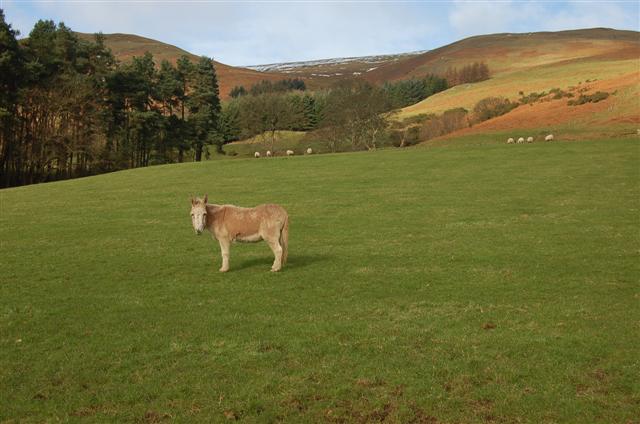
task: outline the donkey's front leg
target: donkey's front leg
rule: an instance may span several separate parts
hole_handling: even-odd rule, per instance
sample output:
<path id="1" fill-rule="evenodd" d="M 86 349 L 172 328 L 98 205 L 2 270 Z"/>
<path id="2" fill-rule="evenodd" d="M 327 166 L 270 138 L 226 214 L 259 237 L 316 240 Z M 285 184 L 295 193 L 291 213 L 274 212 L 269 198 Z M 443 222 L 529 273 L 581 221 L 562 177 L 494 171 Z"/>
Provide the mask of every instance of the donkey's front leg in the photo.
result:
<path id="1" fill-rule="evenodd" d="M 220 239 L 219 242 L 221 250 L 222 261 L 222 265 L 220 269 L 218 270 L 221 272 L 227 272 L 229 269 L 229 254 L 230 242 L 227 240 Z"/>

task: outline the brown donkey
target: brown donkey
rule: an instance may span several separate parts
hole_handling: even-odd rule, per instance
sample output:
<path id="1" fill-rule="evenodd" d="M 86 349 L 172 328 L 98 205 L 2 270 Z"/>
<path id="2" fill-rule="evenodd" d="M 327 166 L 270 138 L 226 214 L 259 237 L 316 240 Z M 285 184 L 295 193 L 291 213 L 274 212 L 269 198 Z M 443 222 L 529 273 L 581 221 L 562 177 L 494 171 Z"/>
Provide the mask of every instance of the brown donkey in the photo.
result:
<path id="1" fill-rule="evenodd" d="M 208 198 L 206 194 L 203 200 L 199 198 L 191 199 L 191 214 L 192 224 L 196 234 L 200 235 L 206 228 L 219 243 L 221 248 L 222 262 L 220 272 L 225 272 L 229 270 L 229 250 L 231 242 L 256 242 L 264 240 L 268 243 L 275 256 L 271 271 L 276 272 L 286 263 L 288 250 L 288 215 L 285 209 L 278 205 L 272 204 L 265 204 L 252 208 L 244 208 L 231 205 L 223 205 L 207 204 Z"/>

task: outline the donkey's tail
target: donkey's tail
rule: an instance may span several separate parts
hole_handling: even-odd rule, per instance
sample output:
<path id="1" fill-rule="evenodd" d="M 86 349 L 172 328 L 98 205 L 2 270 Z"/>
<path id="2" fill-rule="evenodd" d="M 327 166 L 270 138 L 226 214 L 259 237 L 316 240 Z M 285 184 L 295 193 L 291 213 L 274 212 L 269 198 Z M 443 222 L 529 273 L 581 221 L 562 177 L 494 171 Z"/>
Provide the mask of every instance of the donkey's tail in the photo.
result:
<path id="1" fill-rule="evenodd" d="M 280 244 L 282 248 L 282 254 L 281 261 L 282 265 L 286 264 L 287 259 L 288 255 L 288 241 L 289 225 L 289 221 L 288 214 L 286 214 L 283 226 L 281 230 L 280 237 Z"/>

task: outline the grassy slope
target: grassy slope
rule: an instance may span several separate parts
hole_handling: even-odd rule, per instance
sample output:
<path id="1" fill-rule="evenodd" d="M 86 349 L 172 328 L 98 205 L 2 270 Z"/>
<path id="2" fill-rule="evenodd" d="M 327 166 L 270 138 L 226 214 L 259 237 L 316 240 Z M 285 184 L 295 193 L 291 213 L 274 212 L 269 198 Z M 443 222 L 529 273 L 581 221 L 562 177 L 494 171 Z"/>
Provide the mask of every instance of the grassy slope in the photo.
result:
<path id="1" fill-rule="evenodd" d="M 638 274 L 639 149 L 637 139 L 575 143 L 554 143 L 511 146 L 481 144 L 469 140 L 443 147 L 259 160 L 239 160 L 153 167 L 82 179 L 1 191 L 2 282 L 0 292 L 0 420 L 34 422 L 76 419 L 154 422 L 163 418 L 207 422 L 236 417 L 250 422 L 387 421 L 394 422 L 625 422 L 633 419 L 640 401 L 637 374 Z M 265 244 L 232 246 L 230 274 L 218 274 L 218 246 L 206 236 L 196 237 L 190 227 L 188 195 L 207 192 L 212 200 L 245 205 L 278 201 L 291 215 L 290 263 L 280 275 L 267 272 L 272 259 Z"/>

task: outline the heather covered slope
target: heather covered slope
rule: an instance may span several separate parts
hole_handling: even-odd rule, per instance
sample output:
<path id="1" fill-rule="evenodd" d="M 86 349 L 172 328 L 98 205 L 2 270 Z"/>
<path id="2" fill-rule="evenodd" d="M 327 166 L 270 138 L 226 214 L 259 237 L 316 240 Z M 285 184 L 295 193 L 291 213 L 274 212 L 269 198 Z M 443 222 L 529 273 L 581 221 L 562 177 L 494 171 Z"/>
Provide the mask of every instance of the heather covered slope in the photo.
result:
<path id="1" fill-rule="evenodd" d="M 538 48 L 544 55 L 530 55 L 519 60 L 511 53 L 505 52 L 505 58 L 512 57 L 503 63 L 497 57 L 487 56 L 487 62 L 492 70 L 492 75 L 489 80 L 477 83 L 459 85 L 401 110 L 398 117 L 402 119 L 420 114 L 441 113 L 449 109 L 460 107 L 470 110 L 483 98 L 500 96 L 515 102 L 529 93 L 547 94 L 531 104 L 523 105 L 503 116 L 476 125 L 455 134 L 462 134 L 505 129 L 545 128 L 549 130 L 566 127 L 581 128 L 588 131 L 605 127 L 633 129 L 640 124 L 640 106 L 637 99 L 640 94 L 640 43 L 637 32 L 600 30 L 575 32 L 581 37 L 569 42 L 549 36 L 552 48 L 545 50 Z M 603 101 L 575 106 L 569 106 L 567 98 L 556 99 L 548 92 L 553 89 L 559 89 L 571 93 L 576 97 L 582 94 L 589 95 L 601 91 L 611 95 Z M 526 50 L 521 50 L 519 54 L 523 57 Z"/>
<path id="2" fill-rule="evenodd" d="M 482 61 L 488 65 L 493 76 L 553 63 L 559 64 L 576 59 L 597 57 L 604 58 L 638 58 L 640 32 L 598 28 L 593 29 L 552 32 L 521 33 L 517 34 L 508 33 L 477 36 L 464 39 L 459 41 L 404 60 L 392 66 L 385 66 L 368 73 L 364 78 L 374 82 L 420 77 L 428 73 L 444 74 L 449 67 L 461 67 L 470 63 Z"/>

